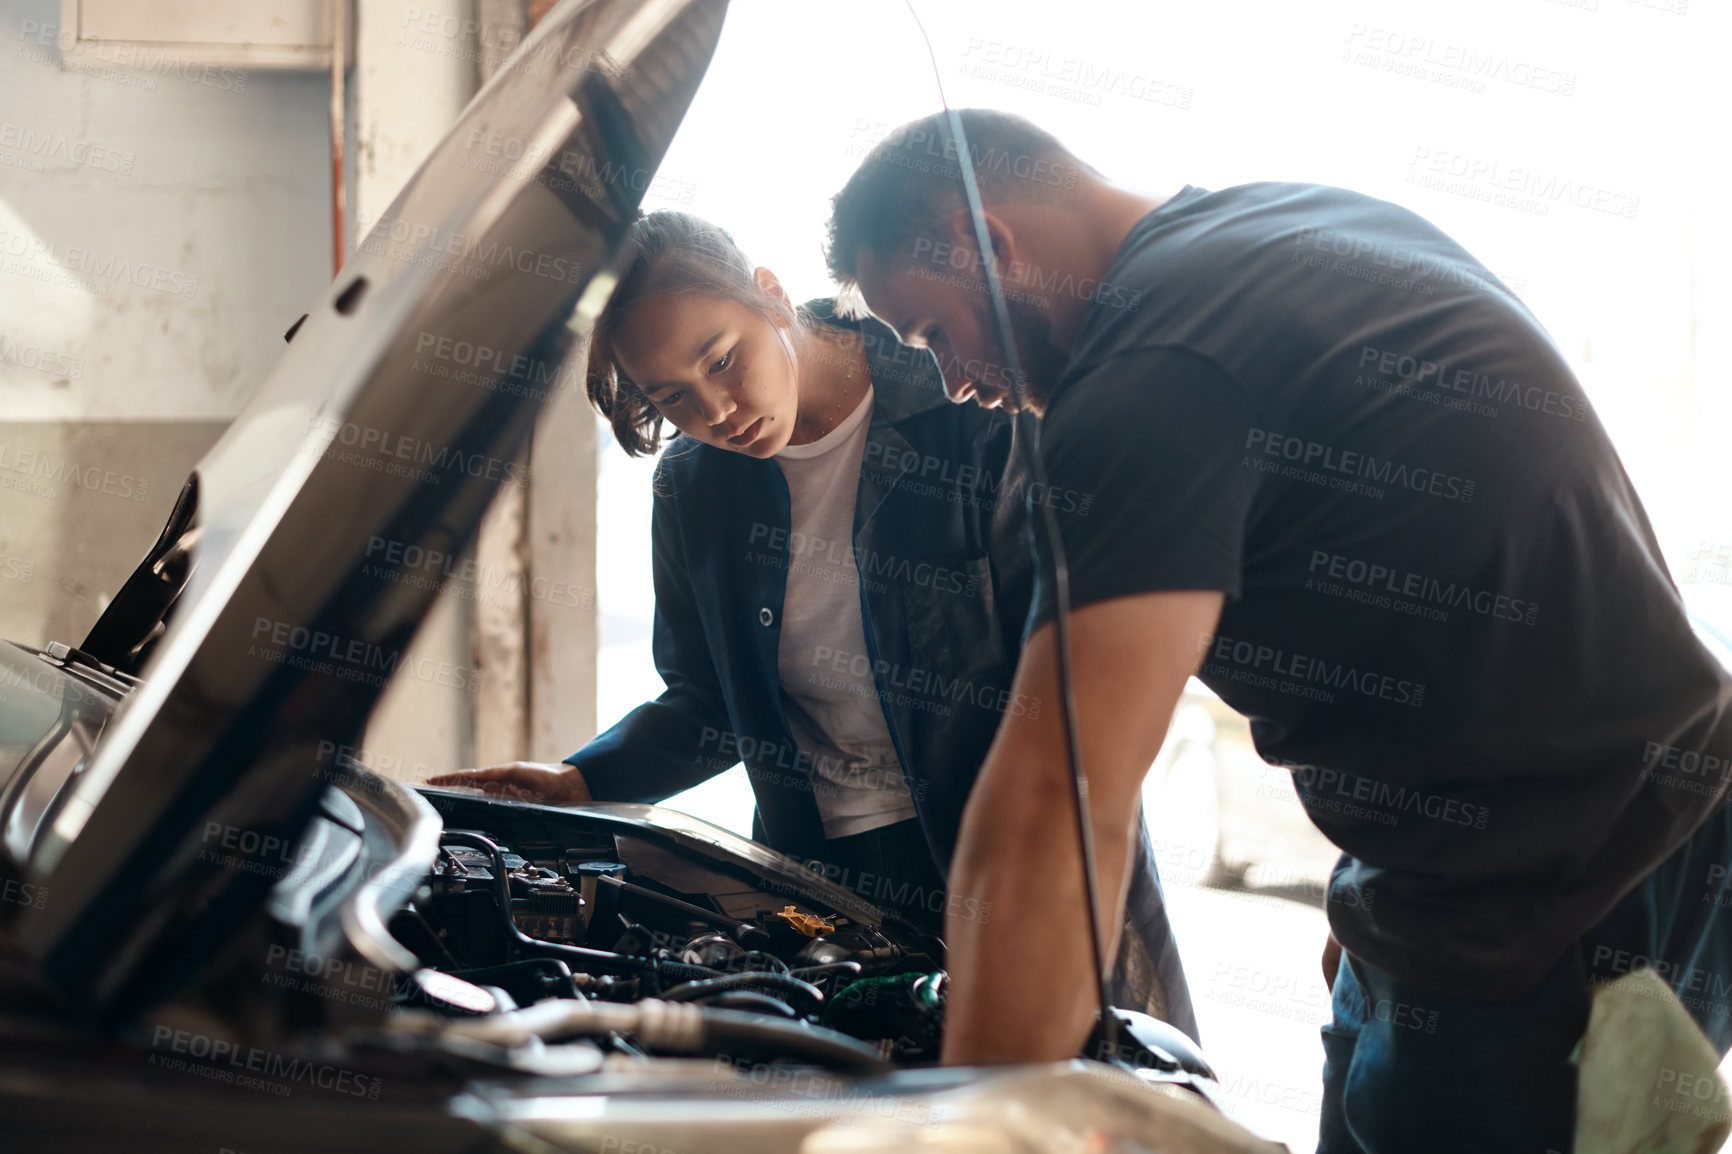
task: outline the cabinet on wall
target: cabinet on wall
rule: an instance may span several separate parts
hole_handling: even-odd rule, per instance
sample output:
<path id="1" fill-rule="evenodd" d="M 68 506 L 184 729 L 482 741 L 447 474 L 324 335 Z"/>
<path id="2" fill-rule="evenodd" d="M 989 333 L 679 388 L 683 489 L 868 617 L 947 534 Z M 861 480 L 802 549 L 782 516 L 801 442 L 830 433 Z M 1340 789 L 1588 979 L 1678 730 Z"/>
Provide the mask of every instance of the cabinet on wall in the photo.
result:
<path id="1" fill-rule="evenodd" d="M 161 61 L 234 69 L 329 69 L 337 15 L 352 21 L 348 0 L 61 0 L 60 30 L 62 58 L 67 67 L 155 67 Z M 354 43 L 346 27 L 343 44 Z"/>

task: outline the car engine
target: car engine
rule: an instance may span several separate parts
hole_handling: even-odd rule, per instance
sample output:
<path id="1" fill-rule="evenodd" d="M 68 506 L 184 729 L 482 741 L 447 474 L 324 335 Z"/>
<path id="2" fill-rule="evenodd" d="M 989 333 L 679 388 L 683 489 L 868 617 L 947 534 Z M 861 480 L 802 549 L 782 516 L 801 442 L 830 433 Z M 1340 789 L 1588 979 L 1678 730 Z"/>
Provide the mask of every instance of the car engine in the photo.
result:
<path id="1" fill-rule="evenodd" d="M 228 980 L 203 984 L 212 1005 L 233 1000 L 222 990 L 272 985 L 282 1035 L 321 1021 L 380 1037 L 436 1034 L 515 1050 L 559 1038 L 623 1057 L 728 1057 L 753 1063 L 794 1062 L 859 1073 L 938 1062 L 946 988 L 941 940 L 765 847 L 672 811 L 636 804 L 563 809 L 499 800 L 465 790 L 415 790 L 439 820 L 419 823 L 428 838 L 411 874 L 378 907 L 372 937 L 394 952 L 388 964 L 353 953 L 353 930 L 338 931 L 369 876 L 389 880 L 401 838 L 386 836 L 379 820 L 406 792 L 363 773 L 349 772 L 326 795 L 272 901 L 260 976 L 258 945 L 242 948 Z"/>
<path id="2" fill-rule="evenodd" d="M 772 1048 L 793 1039 L 811 1043 L 833 1032 L 866 1044 L 847 1056 L 832 1046 L 807 1047 L 863 1061 L 869 1052 L 895 1065 L 937 1061 L 945 992 L 941 942 L 831 886 L 791 863 L 786 877 L 699 852 L 649 827 L 613 824 L 601 818 L 429 792 L 445 823 L 434 868 L 388 926 L 394 939 L 414 952 L 424 969 L 397 991 L 398 1004 L 456 1017 L 526 1007 L 554 998 L 628 1006 L 648 1001 L 738 1013 L 707 1020 L 758 1027 L 732 1040 L 736 1048 Z M 623 1031 L 609 1029 L 592 1039 L 612 1050 L 638 1054 L 641 1045 Z"/>

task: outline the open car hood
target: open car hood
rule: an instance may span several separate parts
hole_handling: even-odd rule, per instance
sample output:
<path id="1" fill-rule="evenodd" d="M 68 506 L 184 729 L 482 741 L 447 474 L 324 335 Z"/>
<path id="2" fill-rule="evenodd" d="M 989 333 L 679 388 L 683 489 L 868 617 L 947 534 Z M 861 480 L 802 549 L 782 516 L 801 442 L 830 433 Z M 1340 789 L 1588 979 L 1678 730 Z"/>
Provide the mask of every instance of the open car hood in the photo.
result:
<path id="1" fill-rule="evenodd" d="M 703 76 L 719 35 L 727 0 L 564 0 L 480 93 L 391 206 L 299 329 L 265 384 L 196 470 L 197 564 L 134 690 L 16 868 L 53 899 L 18 911 L 8 932 L 66 1004 L 102 1018 L 142 1010 L 191 981 L 228 935 L 265 901 L 276 869 L 249 869 L 235 854 L 267 856 L 295 844 L 323 793 L 317 748 L 355 740 L 437 594 L 401 558 L 462 551 L 501 484 L 510 479 L 543 399 L 582 376 L 563 368 L 615 284 L 608 265 Z M 416 675 L 462 678 L 468 671 L 432 669 Z"/>

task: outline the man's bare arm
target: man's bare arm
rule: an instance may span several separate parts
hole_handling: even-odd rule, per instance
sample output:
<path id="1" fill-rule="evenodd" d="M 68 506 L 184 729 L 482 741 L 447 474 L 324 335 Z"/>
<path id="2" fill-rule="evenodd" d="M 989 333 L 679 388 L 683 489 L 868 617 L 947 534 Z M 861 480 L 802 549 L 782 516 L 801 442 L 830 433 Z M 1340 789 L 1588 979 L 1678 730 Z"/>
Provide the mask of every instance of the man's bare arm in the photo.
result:
<path id="1" fill-rule="evenodd" d="M 946 929 L 951 980 L 943 1056 L 948 1064 L 1054 1060 L 1074 1057 L 1089 1031 L 1096 1005 L 1073 796 L 1059 705 L 1053 626 L 1049 623 L 1032 636 L 1017 667 L 1015 700 L 1039 702 L 1039 707 L 1002 723 L 966 808 L 950 879 L 952 898 Z M 1127 886 L 1130 843 L 1141 784 L 1162 743 L 1178 700 L 1219 618 L 1224 597 L 1218 592 L 1160 592 L 1113 599 L 1078 610 L 1070 617 L 1073 681 L 1100 883 L 1100 918 L 1109 933 L 1103 965 L 1113 962 Z"/>

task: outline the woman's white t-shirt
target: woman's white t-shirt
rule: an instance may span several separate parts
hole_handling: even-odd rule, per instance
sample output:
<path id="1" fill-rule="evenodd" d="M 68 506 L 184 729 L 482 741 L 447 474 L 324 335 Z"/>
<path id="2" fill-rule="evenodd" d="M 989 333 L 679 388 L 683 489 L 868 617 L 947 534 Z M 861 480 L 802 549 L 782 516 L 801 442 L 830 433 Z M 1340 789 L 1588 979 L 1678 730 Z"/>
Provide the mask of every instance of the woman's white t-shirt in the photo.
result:
<path id="1" fill-rule="evenodd" d="M 810 775 L 826 838 L 837 838 L 861 833 L 916 816 L 915 806 L 895 750 L 871 670 L 871 657 L 865 638 L 859 574 L 853 547 L 853 524 L 861 465 L 873 406 L 871 387 L 862 401 L 835 429 L 813 443 L 786 446 L 775 458 L 789 487 L 791 511 L 788 569 L 777 664 L 795 743 L 811 762 Z"/>

